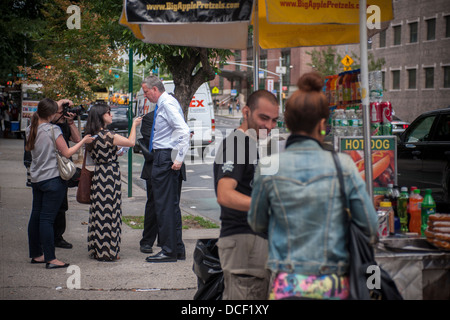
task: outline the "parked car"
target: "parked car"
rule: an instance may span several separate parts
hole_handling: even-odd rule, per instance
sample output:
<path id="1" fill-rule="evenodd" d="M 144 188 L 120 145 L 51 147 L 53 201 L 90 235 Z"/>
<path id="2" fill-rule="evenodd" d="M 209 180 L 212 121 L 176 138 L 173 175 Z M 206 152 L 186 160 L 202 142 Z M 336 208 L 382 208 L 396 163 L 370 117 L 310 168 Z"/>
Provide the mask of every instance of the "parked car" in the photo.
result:
<path id="1" fill-rule="evenodd" d="M 409 122 L 406 122 L 399 119 L 398 117 L 394 116 L 393 115 L 393 120 L 391 121 L 392 127 L 392 133 L 396 135 L 398 135 L 406 130 L 410 124 Z"/>
<path id="2" fill-rule="evenodd" d="M 128 136 L 128 106 L 123 106 L 111 105 L 111 107 L 112 123 L 107 127 L 108 129 L 113 131 L 124 136 Z"/>
<path id="3" fill-rule="evenodd" d="M 416 186 L 422 190 L 429 188 L 432 189 L 432 195 L 437 203 L 437 210 L 441 212 L 450 213 L 450 107 L 424 113 L 415 119 L 407 129 L 399 135 L 398 144 L 397 157 L 398 185 L 407 187 Z"/>

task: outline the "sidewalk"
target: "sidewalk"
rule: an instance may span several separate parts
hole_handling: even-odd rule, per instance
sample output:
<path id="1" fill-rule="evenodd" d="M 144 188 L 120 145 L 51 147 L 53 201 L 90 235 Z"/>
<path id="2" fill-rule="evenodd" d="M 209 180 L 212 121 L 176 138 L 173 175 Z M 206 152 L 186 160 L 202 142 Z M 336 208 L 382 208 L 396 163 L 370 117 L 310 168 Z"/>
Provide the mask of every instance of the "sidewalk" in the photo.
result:
<path id="1" fill-rule="evenodd" d="M 72 268 L 66 269 L 47 270 L 43 264 L 29 264 L 27 227 L 32 203 L 31 188 L 26 187 L 26 172 L 23 163 L 23 140 L 13 139 L 0 139 L 0 234 L 1 238 L 0 261 L 0 300 L 19 300 L 23 299 L 42 300 L 192 300 L 197 288 L 197 278 L 192 270 L 193 262 L 193 253 L 197 239 L 214 238 L 218 237 L 219 229 L 193 229 L 183 230 L 183 238 L 186 248 L 186 260 L 173 263 L 149 264 L 144 259 L 149 255 L 139 252 L 139 241 L 143 230 L 135 230 L 123 223 L 120 260 L 116 262 L 99 262 L 88 257 L 87 252 L 87 236 L 88 206 L 75 202 L 76 188 L 69 189 L 69 209 L 66 215 L 67 226 L 64 236 L 67 241 L 73 244 L 73 249 L 56 248 L 56 255 L 58 259 L 71 264 Z M 127 183 L 122 178 L 122 210 L 124 216 L 143 215 L 146 198 L 146 192 L 133 183 L 133 197 L 127 197 Z M 80 277 L 80 289 L 69 289 L 77 283 L 73 280 L 78 273 Z M 154 246 L 154 253 L 158 252 L 159 247 Z"/>

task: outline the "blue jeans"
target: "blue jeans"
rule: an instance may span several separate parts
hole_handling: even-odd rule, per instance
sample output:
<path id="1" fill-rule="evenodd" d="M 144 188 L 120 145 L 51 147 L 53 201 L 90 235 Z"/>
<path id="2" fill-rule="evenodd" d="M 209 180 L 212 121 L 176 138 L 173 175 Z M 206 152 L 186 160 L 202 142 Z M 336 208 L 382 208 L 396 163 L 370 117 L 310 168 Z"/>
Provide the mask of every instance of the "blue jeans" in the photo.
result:
<path id="1" fill-rule="evenodd" d="M 55 218 L 65 196 L 67 188 L 67 182 L 58 177 L 56 177 L 36 183 L 32 183 L 33 198 L 32 209 L 28 227 L 29 254 L 31 258 L 35 258 L 44 254 L 44 258 L 47 262 L 55 259 L 54 233 L 53 226 Z"/>

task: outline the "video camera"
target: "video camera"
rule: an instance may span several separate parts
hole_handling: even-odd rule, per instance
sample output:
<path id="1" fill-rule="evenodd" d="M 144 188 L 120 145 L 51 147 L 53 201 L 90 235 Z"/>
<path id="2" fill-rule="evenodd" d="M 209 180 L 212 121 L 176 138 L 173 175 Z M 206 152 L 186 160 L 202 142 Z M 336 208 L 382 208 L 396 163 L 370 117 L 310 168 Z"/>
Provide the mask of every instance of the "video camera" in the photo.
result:
<path id="1" fill-rule="evenodd" d="M 71 107 L 70 107 L 68 102 L 67 102 L 62 105 L 63 109 L 63 114 L 64 116 L 68 116 L 68 113 L 73 113 L 77 115 L 80 115 L 86 112 L 82 105 Z"/>

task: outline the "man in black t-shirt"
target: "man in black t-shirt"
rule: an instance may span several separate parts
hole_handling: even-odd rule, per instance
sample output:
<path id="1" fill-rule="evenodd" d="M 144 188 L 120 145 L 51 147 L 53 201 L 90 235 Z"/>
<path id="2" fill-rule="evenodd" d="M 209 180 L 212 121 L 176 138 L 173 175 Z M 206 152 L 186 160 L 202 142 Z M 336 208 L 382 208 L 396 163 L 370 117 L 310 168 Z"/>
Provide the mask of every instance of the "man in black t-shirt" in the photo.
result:
<path id="1" fill-rule="evenodd" d="M 224 273 L 224 300 L 244 300 L 267 299 L 270 274 L 266 267 L 268 252 L 267 236 L 263 234 L 257 234 L 251 229 L 247 221 L 247 213 L 250 207 L 253 178 L 258 159 L 258 153 L 257 142 L 260 137 L 269 133 L 276 125 L 279 114 L 279 107 L 275 95 L 265 90 L 258 90 L 250 95 L 246 105 L 242 110 L 244 120 L 239 128 L 224 139 L 217 153 L 214 164 L 215 189 L 218 202 L 221 208 L 221 226 L 220 237 L 218 242 L 220 262 Z"/>

